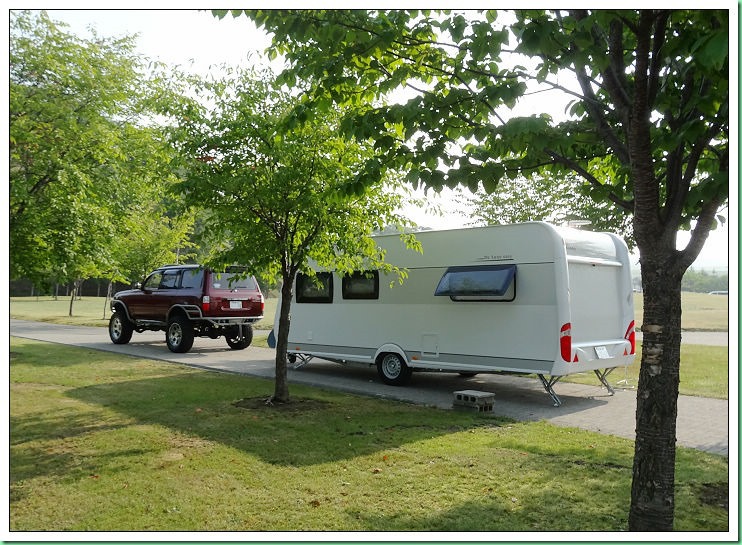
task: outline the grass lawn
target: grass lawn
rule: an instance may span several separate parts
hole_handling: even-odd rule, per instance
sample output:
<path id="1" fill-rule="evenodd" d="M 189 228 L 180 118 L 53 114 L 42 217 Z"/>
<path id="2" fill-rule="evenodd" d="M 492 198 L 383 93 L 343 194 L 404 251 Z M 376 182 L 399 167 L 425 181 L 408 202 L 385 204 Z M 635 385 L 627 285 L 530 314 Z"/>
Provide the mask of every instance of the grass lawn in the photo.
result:
<path id="1" fill-rule="evenodd" d="M 628 440 L 540 423 L 520 422 L 362 397 L 291 385 L 294 403 L 284 407 L 268 407 L 262 402 L 272 391 L 271 381 L 201 370 L 97 351 L 10 338 L 10 530 L 17 531 L 227 530 L 231 531 L 328 530 L 359 531 L 626 531 L 634 445 Z M 728 527 L 728 461 L 724 457 L 678 447 L 677 457 L 676 530 L 726 531 Z"/>
<path id="2" fill-rule="evenodd" d="M 712 295 L 702 293 L 682 292 L 681 296 L 682 314 L 682 328 L 686 330 L 701 331 L 728 331 L 729 317 L 729 303 L 728 296 Z M 634 293 L 635 316 L 637 327 L 643 323 L 643 297 L 641 293 Z"/>

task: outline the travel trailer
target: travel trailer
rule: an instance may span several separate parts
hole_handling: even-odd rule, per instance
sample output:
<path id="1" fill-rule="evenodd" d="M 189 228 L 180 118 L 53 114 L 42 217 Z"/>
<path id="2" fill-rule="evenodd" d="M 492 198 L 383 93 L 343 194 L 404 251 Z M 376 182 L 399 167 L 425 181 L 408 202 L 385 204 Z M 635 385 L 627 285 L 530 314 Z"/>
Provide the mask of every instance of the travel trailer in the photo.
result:
<path id="1" fill-rule="evenodd" d="M 422 253 L 407 248 L 398 235 L 375 236 L 375 243 L 386 251 L 385 261 L 407 270 L 409 276 L 401 283 L 379 271 L 358 271 L 350 275 L 318 270 L 314 275 L 298 274 L 295 286 L 288 346 L 289 361 L 302 366 L 315 357 L 335 362 L 375 365 L 383 382 L 394 385 L 408 384 L 413 371 L 446 371 L 469 375 L 492 372 L 536 374 L 557 407 L 562 403 L 552 387 L 565 375 L 593 371 L 609 392 L 614 393 L 605 377 L 615 368 L 629 366 L 635 357 L 635 327 L 629 254 L 624 240 L 613 234 L 557 227 L 540 221 L 518 224 L 414 233 L 422 245 Z M 278 314 L 273 333 L 278 330 Z"/>

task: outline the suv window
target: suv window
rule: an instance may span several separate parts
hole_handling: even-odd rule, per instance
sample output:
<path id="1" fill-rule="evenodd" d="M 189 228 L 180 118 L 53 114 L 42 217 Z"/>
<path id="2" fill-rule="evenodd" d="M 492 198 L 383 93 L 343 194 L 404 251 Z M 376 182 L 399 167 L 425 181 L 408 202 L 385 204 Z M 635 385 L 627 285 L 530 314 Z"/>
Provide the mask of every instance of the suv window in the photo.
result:
<path id="1" fill-rule="evenodd" d="M 181 288 L 199 288 L 203 285 L 203 280 L 204 270 L 199 268 L 197 269 L 187 269 L 183 271 L 181 283 Z"/>
<path id="2" fill-rule="evenodd" d="M 142 289 L 147 290 L 154 290 L 159 289 L 163 274 L 162 271 L 156 271 L 150 275 L 145 282 L 142 287 Z"/>
<path id="3" fill-rule="evenodd" d="M 178 284 L 178 276 L 180 271 L 176 270 L 167 270 L 163 272 L 162 278 L 160 284 L 160 289 L 175 289 Z"/>
<path id="4" fill-rule="evenodd" d="M 214 289 L 249 289 L 253 290 L 257 288 L 252 277 L 248 276 L 240 279 L 238 274 L 226 272 L 227 273 L 219 273 L 213 272 L 211 278 L 211 284 Z"/>

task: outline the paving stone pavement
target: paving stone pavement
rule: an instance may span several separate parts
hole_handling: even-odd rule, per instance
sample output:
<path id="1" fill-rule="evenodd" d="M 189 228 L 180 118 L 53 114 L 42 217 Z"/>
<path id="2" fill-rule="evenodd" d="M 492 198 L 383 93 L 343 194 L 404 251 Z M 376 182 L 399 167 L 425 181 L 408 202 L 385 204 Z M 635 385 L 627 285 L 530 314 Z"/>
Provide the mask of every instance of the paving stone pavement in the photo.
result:
<path id="1" fill-rule="evenodd" d="M 563 403 L 556 408 L 537 379 L 504 374 L 480 375 L 470 378 L 462 378 L 455 374 L 422 372 L 413 374 L 411 386 L 394 388 L 381 382 L 374 367 L 346 366 L 314 359 L 308 365 L 288 371 L 290 382 L 448 409 L 452 409 L 453 391 L 473 390 L 495 393 L 494 415 L 508 417 L 518 420 L 545 420 L 560 426 L 573 427 L 633 439 L 635 434 L 636 385 L 622 380 L 622 370 L 616 370 L 609 378 L 615 386 L 615 396 L 602 388 L 596 377 L 594 386 L 558 382 L 555 389 Z M 186 354 L 172 354 L 164 343 L 164 333 L 150 332 L 135 335 L 128 345 L 111 344 L 106 328 L 57 325 L 11 319 L 9 335 L 172 362 L 210 370 L 243 374 L 270 379 L 274 377 L 274 350 L 252 346 L 242 351 L 230 351 L 223 339 L 214 340 L 197 338 L 191 351 Z M 729 456 L 730 429 L 736 456 L 738 428 L 738 410 L 729 417 L 729 401 L 681 395 L 678 401 L 677 438 L 678 445 Z M 730 392 L 732 398 L 736 404 L 736 392 Z"/>

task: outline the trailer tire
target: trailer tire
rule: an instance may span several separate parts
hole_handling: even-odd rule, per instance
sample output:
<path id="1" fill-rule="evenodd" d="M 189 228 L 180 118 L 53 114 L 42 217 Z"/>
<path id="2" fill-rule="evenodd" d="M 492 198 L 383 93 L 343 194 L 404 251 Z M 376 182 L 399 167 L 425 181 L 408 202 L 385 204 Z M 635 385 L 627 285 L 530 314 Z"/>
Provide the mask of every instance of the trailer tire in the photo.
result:
<path id="1" fill-rule="evenodd" d="M 390 352 L 380 354 L 376 363 L 378 373 L 383 382 L 390 385 L 399 386 L 405 385 L 409 382 L 412 372 L 402 357 L 395 353 Z"/>

